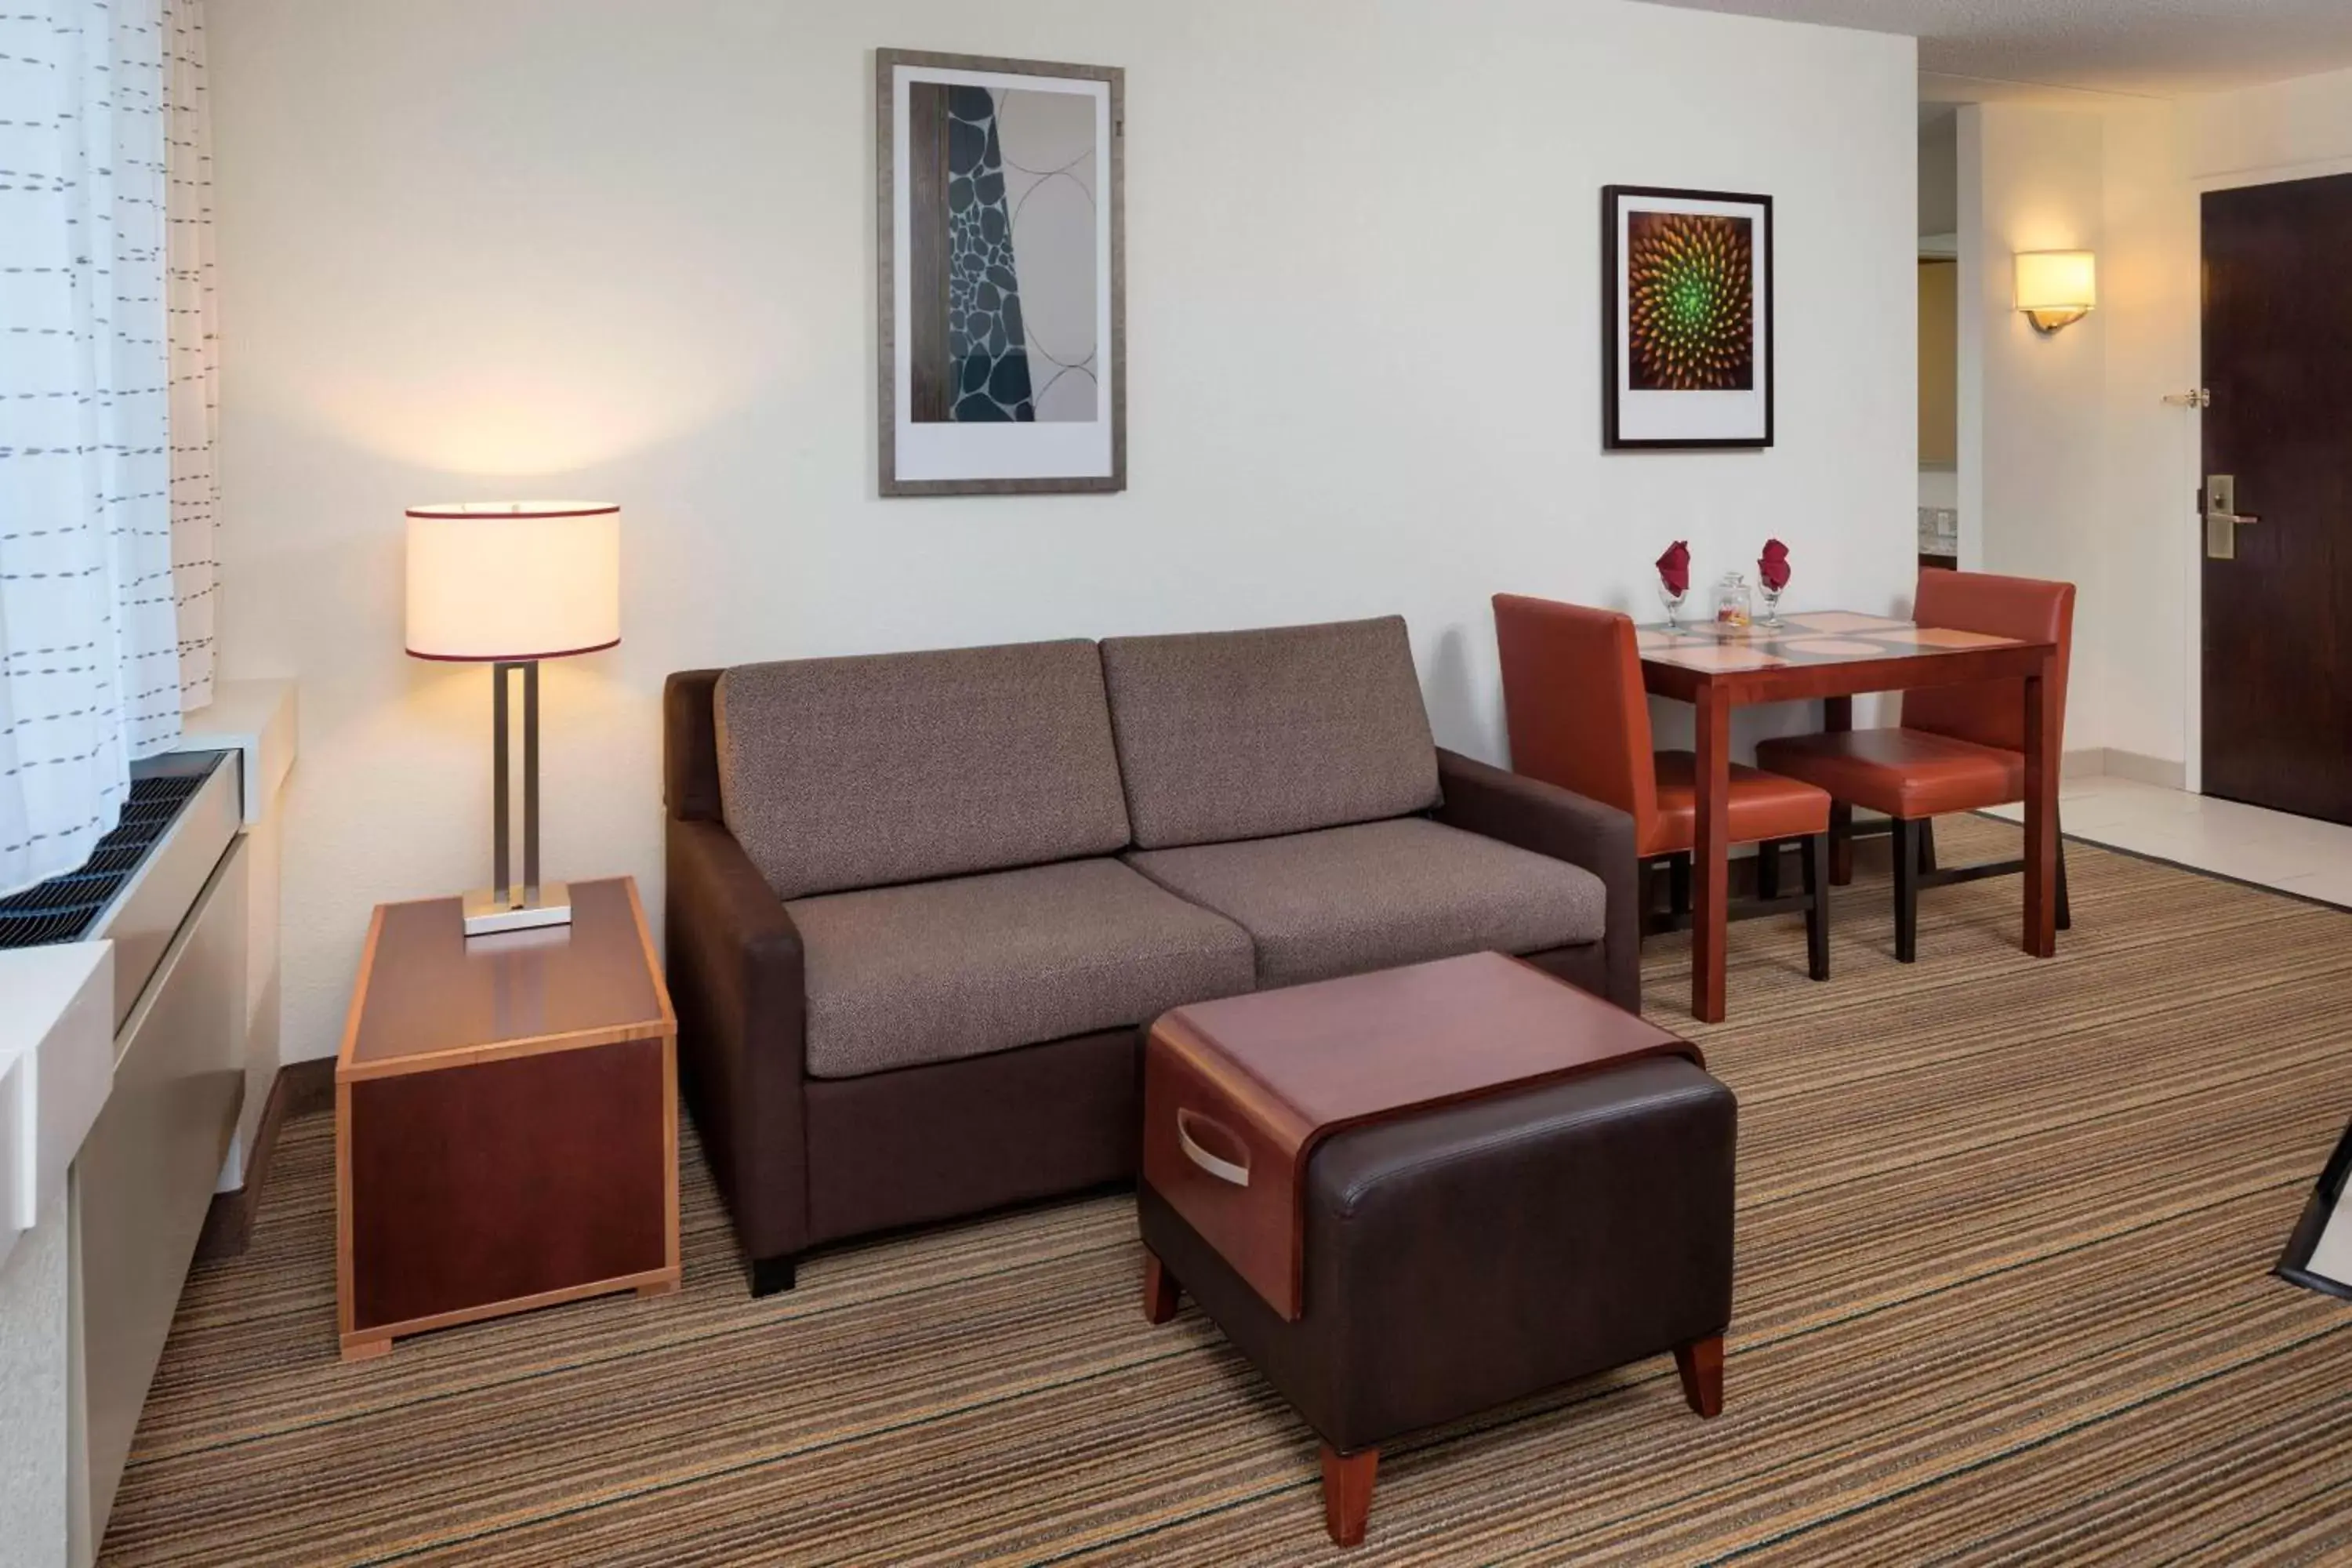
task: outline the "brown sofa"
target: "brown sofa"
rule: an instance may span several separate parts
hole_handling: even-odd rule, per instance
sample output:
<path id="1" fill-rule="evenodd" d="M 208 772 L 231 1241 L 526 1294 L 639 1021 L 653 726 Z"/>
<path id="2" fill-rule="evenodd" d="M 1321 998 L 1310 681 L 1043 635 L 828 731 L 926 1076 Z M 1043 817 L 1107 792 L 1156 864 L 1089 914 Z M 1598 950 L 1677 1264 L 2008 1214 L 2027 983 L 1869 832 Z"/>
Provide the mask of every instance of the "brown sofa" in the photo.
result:
<path id="1" fill-rule="evenodd" d="M 685 1093 L 746 1253 L 755 1294 L 790 1287 L 798 1256 L 822 1243 L 1132 1178 L 1137 1160 L 1139 1026 L 1185 1002 L 1471 951 L 1507 950 L 1627 1007 L 1638 1007 L 1638 936 L 1631 821 L 1618 811 L 1433 746 L 1401 618 L 1325 626 L 792 661 L 674 674 L 666 685 L 667 942 Z"/>

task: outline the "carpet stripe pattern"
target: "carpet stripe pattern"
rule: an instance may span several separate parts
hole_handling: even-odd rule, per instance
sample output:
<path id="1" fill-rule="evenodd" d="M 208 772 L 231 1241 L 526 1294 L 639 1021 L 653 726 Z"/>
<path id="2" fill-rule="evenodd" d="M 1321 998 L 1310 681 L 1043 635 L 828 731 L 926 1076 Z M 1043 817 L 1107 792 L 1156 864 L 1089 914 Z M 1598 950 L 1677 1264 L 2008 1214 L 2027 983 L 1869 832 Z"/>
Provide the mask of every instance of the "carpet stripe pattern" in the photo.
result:
<path id="1" fill-rule="evenodd" d="M 2352 915 L 2078 844 L 2069 846 L 2076 927 L 2047 963 L 2018 952 L 2016 879 L 1961 884 L 1926 896 L 1917 965 L 1895 965 L 1883 871 L 1840 890 L 1832 983 L 1810 984 L 1793 917 L 1733 928 L 1728 1024 L 1689 1024 L 1687 941 L 1658 940 L 1644 956 L 1649 1014 L 1697 1037 L 1742 1101 L 1737 1298 L 1723 1416 L 1702 1423 L 1685 1409 L 1669 1358 L 1633 1365 L 1422 1437 L 1384 1455 L 1362 1563 L 2352 1562 L 2352 1305 L 2292 1288 L 2267 1273 L 2352 1105 Z M 810 1260 L 794 1292 L 751 1300 L 721 1210 L 690 1146 L 684 1182 L 687 1289 L 667 1299 L 612 1298 L 403 1342 L 388 1358 L 346 1366 L 335 1358 L 331 1119 L 291 1124 L 246 1254 L 200 1268 L 187 1289 L 114 1511 L 108 1564 L 1288 1563 L 1344 1560 L 1323 1538 L 1313 1438 L 1191 1305 L 1167 1328 L 1143 1324 L 1130 1200 L 1105 1194 L 849 1247 Z M 1943 825 L 1948 862 L 2015 853 L 2013 827 L 1971 819 Z"/>

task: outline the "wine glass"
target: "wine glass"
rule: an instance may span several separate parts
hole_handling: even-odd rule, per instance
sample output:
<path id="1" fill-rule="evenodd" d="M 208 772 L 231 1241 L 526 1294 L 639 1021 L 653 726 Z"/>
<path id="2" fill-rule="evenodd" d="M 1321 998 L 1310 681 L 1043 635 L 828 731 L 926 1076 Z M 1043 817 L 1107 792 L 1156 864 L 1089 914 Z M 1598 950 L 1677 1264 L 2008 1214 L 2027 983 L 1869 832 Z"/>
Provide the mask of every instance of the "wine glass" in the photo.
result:
<path id="1" fill-rule="evenodd" d="M 1783 624 L 1779 614 L 1779 604 L 1785 587 L 1785 584 L 1778 588 L 1766 582 L 1759 586 L 1766 612 L 1760 624 L 1765 627 L 1775 630 L 1782 629 Z"/>
<path id="2" fill-rule="evenodd" d="M 1659 585 L 1659 596 L 1665 609 L 1668 632 L 1680 632 L 1679 611 L 1687 595 L 1687 586 L 1679 591 L 1669 588 L 1662 577 Z"/>

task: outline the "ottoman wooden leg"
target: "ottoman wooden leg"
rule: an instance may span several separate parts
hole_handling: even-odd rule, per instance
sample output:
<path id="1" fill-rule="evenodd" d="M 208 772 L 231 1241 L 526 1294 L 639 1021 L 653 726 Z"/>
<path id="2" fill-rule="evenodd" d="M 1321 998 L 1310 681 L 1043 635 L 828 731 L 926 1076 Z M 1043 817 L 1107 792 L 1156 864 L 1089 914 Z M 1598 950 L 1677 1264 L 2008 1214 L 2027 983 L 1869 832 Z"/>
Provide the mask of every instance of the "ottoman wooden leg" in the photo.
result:
<path id="1" fill-rule="evenodd" d="M 1321 1445 L 1320 1455 L 1327 1529 L 1334 1543 L 1344 1548 L 1359 1545 L 1364 1538 L 1380 1451 L 1371 1447 L 1352 1455 L 1341 1455 L 1327 1442 Z"/>
<path id="2" fill-rule="evenodd" d="M 1675 1352 L 1683 1390 L 1689 1406 L 1702 1417 L 1714 1417 L 1722 1409 L 1724 1343 L 1719 1335 L 1678 1347 Z"/>
<path id="3" fill-rule="evenodd" d="M 1177 1279 L 1166 1268 L 1158 1256 L 1147 1248 L 1144 1279 L 1144 1314 L 1148 1322 L 1154 1325 L 1165 1323 L 1178 1311 L 1181 1287 Z"/>

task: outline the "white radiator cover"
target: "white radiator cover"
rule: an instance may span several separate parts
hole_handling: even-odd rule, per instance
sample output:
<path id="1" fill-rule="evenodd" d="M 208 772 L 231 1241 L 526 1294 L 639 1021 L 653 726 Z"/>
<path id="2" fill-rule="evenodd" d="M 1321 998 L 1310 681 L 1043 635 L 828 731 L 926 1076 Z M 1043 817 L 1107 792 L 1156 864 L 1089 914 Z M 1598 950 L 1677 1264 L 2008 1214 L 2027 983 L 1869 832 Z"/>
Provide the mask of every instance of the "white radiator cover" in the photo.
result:
<path id="1" fill-rule="evenodd" d="M 72 1165 L 67 1195 L 68 1267 L 68 1561 L 78 1568 L 94 1562 L 135 1431 L 245 1095 L 247 888 L 237 755 L 223 752 L 106 917 L 102 929 L 116 949 L 111 1088 Z M 135 958 L 140 972 L 126 975 L 124 963 Z"/>

